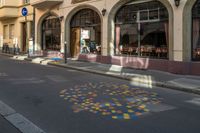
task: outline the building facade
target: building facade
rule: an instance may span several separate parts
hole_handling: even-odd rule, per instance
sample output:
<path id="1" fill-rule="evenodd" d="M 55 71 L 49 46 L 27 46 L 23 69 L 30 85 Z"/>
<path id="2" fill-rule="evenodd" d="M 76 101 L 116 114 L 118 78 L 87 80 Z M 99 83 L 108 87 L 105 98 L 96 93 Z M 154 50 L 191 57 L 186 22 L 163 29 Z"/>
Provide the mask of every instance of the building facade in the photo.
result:
<path id="1" fill-rule="evenodd" d="M 25 52 L 27 49 L 27 44 L 25 48 L 23 46 L 27 43 L 23 43 L 23 26 L 24 18 L 20 14 L 20 9 L 25 6 L 29 7 L 30 12 L 28 17 L 29 27 L 25 38 L 34 38 L 34 51 L 40 52 L 41 51 L 46 51 L 50 53 L 65 53 L 65 45 L 66 43 L 68 57 L 76 57 L 82 60 L 93 61 L 121 65 L 127 67 L 146 69 L 154 69 L 176 73 L 200 75 L 200 0 L 41 0 L 29 0 L 27 5 L 23 5 L 24 1 L 18 2 L 10 4 L 1 6 L 0 10 L 1 40 L 2 43 L 10 42 L 10 38 L 11 34 L 18 39 L 12 39 L 17 40 L 20 50 Z M 18 14 L 13 15 L 11 14 L 5 14 L 8 7 L 13 10 L 12 6 L 17 7 L 13 9 L 18 10 Z M 14 23 L 16 29 L 14 31 L 17 33 L 12 32 L 13 26 Z M 9 17 L 1 17 L 1 13 L 5 16 L 11 16 Z M 34 26 L 30 23 L 34 21 Z M 35 29 L 31 28 L 32 25 Z M 9 28 L 6 27 L 7 24 Z"/>
<path id="2" fill-rule="evenodd" d="M 21 52 L 25 52 L 24 53 L 28 50 L 28 42 L 31 37 L 32 37 L 33 25 L 33 9 L 31 5 L 29 4 L 29 0 L 14 1 L 12 0 L 0 0 L 0 46 L 2 49 L 3 45 L 3 44 L 7 44 L 10 48 L 11 50 L 9 51 L 13 52 L 13 50 L 12 50 L 14 47 L 21 50 Z M 21 11 L 23 7 L 26 7 L 28 9 L 28 13 L 26 17 L 22 16 Z"/>

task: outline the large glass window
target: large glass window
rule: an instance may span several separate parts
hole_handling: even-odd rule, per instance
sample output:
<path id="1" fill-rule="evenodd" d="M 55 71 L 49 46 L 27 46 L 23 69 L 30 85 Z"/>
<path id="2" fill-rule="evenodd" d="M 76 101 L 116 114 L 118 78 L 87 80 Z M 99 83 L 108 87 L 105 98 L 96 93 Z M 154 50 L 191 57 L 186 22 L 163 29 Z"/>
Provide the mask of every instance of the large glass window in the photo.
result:
<path id="1" fill-rule="evenodd" d="M 137 4 L 133 2 L 125 5 L 118 11 L 115 20 L 115 51 L 116 55 L 131 55 L 148 57 L 157 58 L 168 58 L 168 45 L 169 47 L 168 40 L 168 14 L 167 10 L 160 2 L 156 1 L 151 1 L 153 2 L 137 3 Z"/>
<path id="2" fill-rule="evenodd" d="M 52 16 L 47 17 L 43 22 L 42 25 L 42 49 L 45 50 L 60 50 L 61 47 L 60 40 L 61 29 L 60 20 L 58 17 Z"/>
<path id="3" fill-rule="evenodd" d="M 71 21 L 71 38 L 70 36 L 71 42 L 71 52 L 72 56 L 76 56 L 81 53 L 89 54 L 101 54 L 101 23 L 99 15 L 93 10 L 91 9 L 83 9 L 79 11 L 73 16 L 73 17 Z"/>
<path id="4" fill-rule="evenodd" d="M 197 1 L 194 6 L 192 12 L 192 22 L 193 20 L 192 27 L 193 27 L 192 30 L 192 59 L 195 60 L 199 60 L 200 62 L 200 0 L 197 0 Z"/>

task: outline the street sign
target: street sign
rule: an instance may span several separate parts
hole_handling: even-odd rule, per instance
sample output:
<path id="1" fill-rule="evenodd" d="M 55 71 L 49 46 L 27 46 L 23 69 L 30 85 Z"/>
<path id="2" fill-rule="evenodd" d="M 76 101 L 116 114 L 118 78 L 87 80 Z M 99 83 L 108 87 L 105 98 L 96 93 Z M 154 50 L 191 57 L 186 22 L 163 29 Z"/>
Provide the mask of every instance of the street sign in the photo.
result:
<path id="1" fill-rule="evenodd" d="M 23 7 L 21 11 L 22 15 L 23 16 L 27 16 L 28 12 L 27 8 Z"/>

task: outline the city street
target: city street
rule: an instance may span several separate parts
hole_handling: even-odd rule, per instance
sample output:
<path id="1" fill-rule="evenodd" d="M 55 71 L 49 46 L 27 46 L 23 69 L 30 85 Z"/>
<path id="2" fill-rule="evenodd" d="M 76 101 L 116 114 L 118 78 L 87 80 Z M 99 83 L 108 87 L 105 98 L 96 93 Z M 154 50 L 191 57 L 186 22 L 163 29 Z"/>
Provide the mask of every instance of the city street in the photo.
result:
<path id="1" fill-rule="evenodd" d="M 35 64 L 25 61 L 14 60 L 8 57 L 2 56 L 0 54 L 0 101 L 11 108 L 16 112 L 31 122 L 45 133 L 199 133 L 200 127 L 200 96 L 195 94 L 187 93 L 179 91 L 156 87 L 143 87 L 133 86 L 133 82 L 106 76 L 83 72 L 65 68 L 61 68 L 52 66 Z M 8 129 L 2 124 L 5 120 L 1 113 L 0 120 L 0 133 L 9 133 Z M 18 131 L 11 125 L 12 128 L 11 133 L 18 133 Z M 13 118 L 5 116 L 8 121 Z M 0 113 L 2 111 L 0 103 Z M 12 116 L 12 112 L 9 116 Z"/>

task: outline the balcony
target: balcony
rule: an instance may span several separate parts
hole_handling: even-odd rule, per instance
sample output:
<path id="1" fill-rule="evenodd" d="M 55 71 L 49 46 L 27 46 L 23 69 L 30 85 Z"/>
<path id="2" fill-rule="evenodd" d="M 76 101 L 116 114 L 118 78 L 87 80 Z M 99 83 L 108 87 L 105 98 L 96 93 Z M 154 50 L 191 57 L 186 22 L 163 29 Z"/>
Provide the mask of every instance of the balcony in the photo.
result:
<path id="1" fill-rule="evenodd" d="M 49 8 L 53 6 L 57 5 L 63 2 L 63 0 L 30 0 L 30 4 L 36 8 L 44 8 L 42 9 L 46 8 Z"/>
<path id="2" fill-rule="evenodd" d="M 3 6 L 1 7 L 0 8 L 0 20 L 8 19 L 13 18 L 17 18 L 18 16 L 18 7 L 14 6 Z"/>

